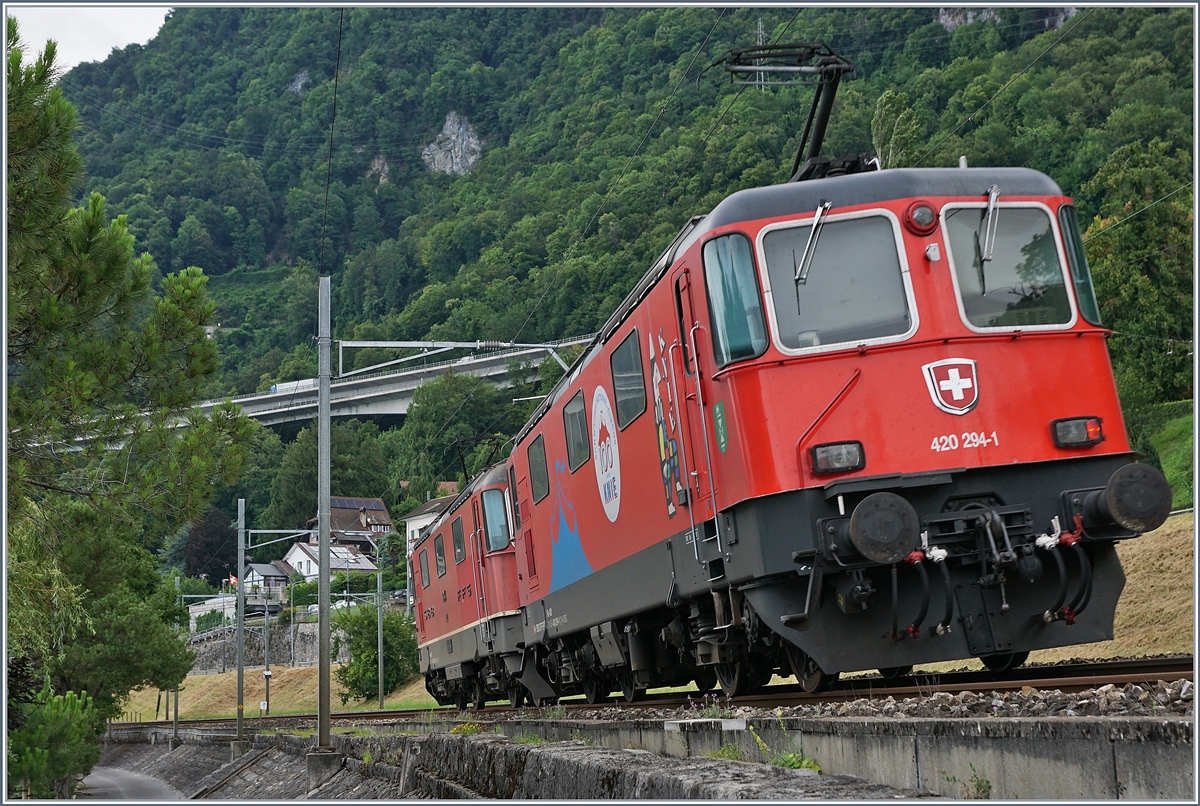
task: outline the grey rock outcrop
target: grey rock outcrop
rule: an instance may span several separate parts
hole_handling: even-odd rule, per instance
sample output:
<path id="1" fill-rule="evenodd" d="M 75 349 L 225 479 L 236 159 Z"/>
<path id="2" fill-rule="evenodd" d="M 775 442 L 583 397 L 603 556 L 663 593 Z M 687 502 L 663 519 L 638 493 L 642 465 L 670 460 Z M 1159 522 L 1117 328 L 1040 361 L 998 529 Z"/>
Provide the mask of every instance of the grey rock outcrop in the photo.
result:
<path id="1" fill-rule="evenodd" d="M 431 170 L 463 176 L 470 172 L 478 162 L 482 152 L 482 142 L 468 120 L 451 110 L 447 116 L 442 130 L 432 143 L 426 146 L 422 151 L 422 159 Z"/>

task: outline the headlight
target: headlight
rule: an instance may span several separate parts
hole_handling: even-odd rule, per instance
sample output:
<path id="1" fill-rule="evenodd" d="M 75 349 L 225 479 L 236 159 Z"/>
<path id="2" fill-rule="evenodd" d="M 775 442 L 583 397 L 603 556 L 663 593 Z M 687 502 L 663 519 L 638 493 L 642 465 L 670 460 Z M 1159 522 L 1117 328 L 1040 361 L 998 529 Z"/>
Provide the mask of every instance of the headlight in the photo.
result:
<path id="1" fill-rule="evenodd" d="M 1105 437 L 1102 430 L 1102 419 L 1097 417 L 1086 417 L 1084 418 L 1069 418 L 1056 420 L 1051 423 L 1051 431 L 1055 445 L 1060 448 L 1089 447 L 1104 441 Z"/>
<path id="2" fill-rule="evenodd" d="M 865 455 L 862 444 L 856 440 L 851 442 L 836 443 L 814 446 L 810 451 L 812 459 L 814 473 L 826 473 L 847 472 L 862 469 L 865 465 Z"/>

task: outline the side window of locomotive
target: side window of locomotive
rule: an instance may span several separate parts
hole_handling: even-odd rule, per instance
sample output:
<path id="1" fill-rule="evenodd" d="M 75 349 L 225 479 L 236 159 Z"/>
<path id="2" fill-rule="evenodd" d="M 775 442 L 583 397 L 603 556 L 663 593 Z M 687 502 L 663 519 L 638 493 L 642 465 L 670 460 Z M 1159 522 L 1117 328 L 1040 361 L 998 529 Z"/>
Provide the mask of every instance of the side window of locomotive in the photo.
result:
<path id="1" fill-rule="evenodd" d="M 447 570 L 444 551 L 444 541 L 442 535 L 438 535 L 435 539 L 434 544 L 436 568 L 438 577 L 444 576 Z"/>
<path id="2" fill-rule="evenodd" d="M 1059 211 L 1059 219 L 1066 243 L 1069 261 L 1082 315 L 1090 324 L 1101 325 L 1101 319 L 1086 257 L 1075 208 L 1070 205 L 1063 205 Z"/>
<path id="3" fill-rule="evenodd" d="M 423 588 L 428 588 L 430 584 L 431 580 L 428 567 L 427 550 L 422 550 L 419 555 L 420 575 Z"/>
<path id="4" fill-rule="evenodd" d="M 508 471 L 509 479 L 509 492 L 514 515 L 514 528 L 519 530 L 521 522 L 520 508 L 518 500 L 519 496 L 517 488 L 515 472 L 515 467 L 510 466 Z"/>
<path id="5" fill-rule="evenodd" d="M 722 366 L 737 360 L 757 356 L 765 350 L 767 342 L 761 296 L 755 276 L 750 241 L 746 236 L 736 233 L 714 239 L 705 244 L 703 252 L 704 273 L 709 300 L 713 347 L 717 365 Z"/>
<path id="6" fill-rule="evenodd" d="M 530 471 L 531 492 L 535 503 L 539 502 L 547 496 L 549 491 L 549 484 L 543 435 L 539 435 L 527 448 L 527 455 Z"/>
<path id="7" fill-rule="evenodd" d="M 465 553 L 464 536 L 462 522 L 462 518 L 460 517 L 454 520 L 452 524 L 452 541 L 456 565 L 465 559 Z"/>
<path id="8" fill-rule="evenodd" d="M 616 403 L 616 417 L 619 428 L 623 429 L 646 409 L 646 395 L 638 335 L 638 331 L 634 329 L 611 354 L 610 366 Z"/>
<path id="9" fill-rule="evenodd" d="M 889 218 L 877 215 L 824 223 L 817 235 L 816 243 L 804 274 L 797 269 L 811 238 L 812 224 L 771 230 L 762 239 L 779 339 L 786 348 L 798 349 L 845 343 L 856 344 L 871 340 L 900 336 L 912 330 L 913 322 L 897 247 L 897 236 Z"/>
<path id="10" fill-rule="evenodd" d="M 987 218 L 986 207 L 949 208 L 945 213 L 946 233 L 963 310 L 969 323 L 978 328 L 1003 328 L 1062 325 L 1071 322 L 1072 313 L 1050 218 L 1042 208 L 999 206 L 991 259 L 985 261 Z"/>
<path id="11" fill-rule="evenodd" d="M 482 496 L 488 551 L 498 551 L 507 548 L 509 544 L 509 532 L 502 491 L 494 489 L 483 491 Z"/>
<path id="12" fill-rule="evenodd" d="M 585 408 L 582 388 L 565 405 L 563 413 L 569 468 L 573 472 L 585 463 L 590 457 L 590 441 L 588 433 Z"/>

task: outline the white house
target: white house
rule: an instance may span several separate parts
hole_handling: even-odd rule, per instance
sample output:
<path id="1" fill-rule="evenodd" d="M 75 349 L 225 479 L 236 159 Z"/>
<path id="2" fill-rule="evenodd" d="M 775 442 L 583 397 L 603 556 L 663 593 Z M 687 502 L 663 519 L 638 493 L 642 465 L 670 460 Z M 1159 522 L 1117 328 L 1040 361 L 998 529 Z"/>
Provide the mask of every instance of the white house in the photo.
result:
<path id="1" fill-rule="evenodd" d="M 331 574 L 341 571 L 374 573 L 378 569 L 371 559 L 354 547 L 348 546 L 330 546 L 330 566 Z M 319 561 L 318 546 L 307 542 L 296 542 L 288 551 L 283 559 L 289 566 L 304 575 L 306 581 L 311 582 L 318 578 Z"/>

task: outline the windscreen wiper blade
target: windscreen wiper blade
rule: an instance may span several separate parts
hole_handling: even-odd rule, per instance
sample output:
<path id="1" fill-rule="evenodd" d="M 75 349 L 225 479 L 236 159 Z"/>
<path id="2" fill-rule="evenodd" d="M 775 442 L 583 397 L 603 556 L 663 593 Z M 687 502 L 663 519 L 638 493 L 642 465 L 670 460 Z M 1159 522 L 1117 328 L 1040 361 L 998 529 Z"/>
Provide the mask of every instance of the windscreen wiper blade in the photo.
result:
<path id="1" fill-rule="evenodd" d="M 795 262 L 794 277 L 798 314 L 800 307 L 800 286 L 805 285 L 814 256 L 820 232 L 824 225 L 824 220 L 833 203 L 822 199 L 816 208 L 808 241 L 799 261 Z M 793 261 L 795 259 L 793 250 Z"/>

